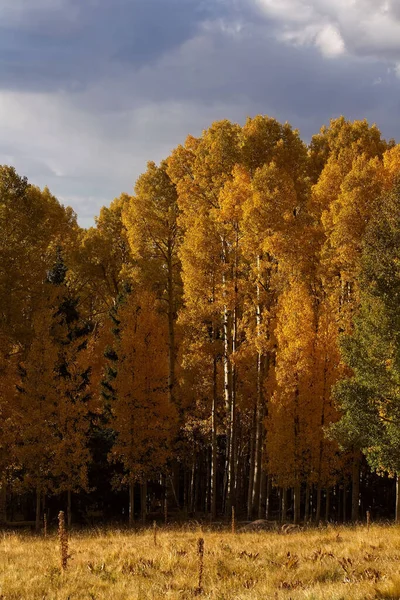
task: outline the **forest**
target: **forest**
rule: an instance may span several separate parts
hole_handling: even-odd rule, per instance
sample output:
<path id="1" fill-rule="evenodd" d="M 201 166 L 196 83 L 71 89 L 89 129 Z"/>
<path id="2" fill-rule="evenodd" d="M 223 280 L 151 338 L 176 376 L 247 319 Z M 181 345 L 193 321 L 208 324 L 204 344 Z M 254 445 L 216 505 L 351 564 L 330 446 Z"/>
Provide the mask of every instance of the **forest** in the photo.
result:
<path id="1" fill-rule="evenodd" d="M 369 509 L 374 519 L 400 517 L 400 192 L 400 144 L 384 140 L 377 126 L 335 118 L 306 144 L 298 131 L 267 116 L 255 116 L 241 126 L 226 120 L 215 122 L 197 138 L 190 136 L 158 165 L 150 161 L 129 195 L 125 192 L 101 210 L 93 228 L 82 229 L 73 210 L 62 205 L 47 188 L 39 189 L 11 166 L 0 166 L 0 523 L 33 521 L 39 529 L 44 513 L 53 519 L 60 509 L 67 510 L 68 524 L 119 521 L 129 524 L 148 518 L 220 520 L 231 516 L 233 508 L 238 518 L 306 522 L 361 520 Z"/>

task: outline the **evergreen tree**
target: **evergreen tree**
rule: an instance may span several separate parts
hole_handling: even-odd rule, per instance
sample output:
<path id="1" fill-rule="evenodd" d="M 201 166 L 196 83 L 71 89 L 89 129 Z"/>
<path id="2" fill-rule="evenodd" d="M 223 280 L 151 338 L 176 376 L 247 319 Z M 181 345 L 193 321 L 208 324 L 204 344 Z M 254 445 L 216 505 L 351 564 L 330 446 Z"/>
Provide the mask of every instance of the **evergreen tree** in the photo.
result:
<path id="1" fill-rule="evenodd" d="M 333 429 L 334 435 L 344 444 L 353 443 L 362 448 L 371 467 L 378 472 L 386 472 L 397 476 L 400 472 L 400 256 L 400 186 L 398 182 L 393 190 L 383 197 L 381 205 L 370 221 L 365 238 L 362 260 L 361 287 L 361 306 L 352 335 L 343 337 L 341 346 L 345 362 L 354 374 L 335 386 L 335 396 L 344 414 L 341 420 Z M 400 520 L 399 497 L 396 504 L 396 519 Z"/>

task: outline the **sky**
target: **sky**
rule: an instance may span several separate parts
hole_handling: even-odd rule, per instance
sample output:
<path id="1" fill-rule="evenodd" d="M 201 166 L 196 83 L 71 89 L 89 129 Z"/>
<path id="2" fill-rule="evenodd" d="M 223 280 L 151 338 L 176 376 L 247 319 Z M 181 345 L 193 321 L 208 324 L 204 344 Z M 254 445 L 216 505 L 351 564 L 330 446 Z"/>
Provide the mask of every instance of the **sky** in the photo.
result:
<path id="1" fill-rule="evenodd" d="M 343 115 L 350 119 L 364 119 L 377 124 L 386 138 L 400 139 L 400 0 L 0 0 L 0 164 L 13 165 L 19 174 L 26 175 L 31 183 L 48 187 L 62 203 L 74 207 L 81 225 L 89 228 L 102 207 L 124 192 L 133 193 L 134 181 L 146 169 L 147 160 L 161 161 L 190 134 L 197 136 L 214 121 L 225 118 L 243 124 L 247 116 L 266 114 L 299 129 L 305 142 L 332 118 Z"/>

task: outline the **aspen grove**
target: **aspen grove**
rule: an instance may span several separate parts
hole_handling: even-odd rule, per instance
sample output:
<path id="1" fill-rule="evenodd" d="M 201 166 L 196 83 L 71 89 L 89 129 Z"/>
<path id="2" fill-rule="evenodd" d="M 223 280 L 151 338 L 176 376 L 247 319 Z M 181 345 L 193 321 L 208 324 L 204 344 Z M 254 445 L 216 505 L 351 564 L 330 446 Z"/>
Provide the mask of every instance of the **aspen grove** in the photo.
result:
<path id="1" fill-rule="evenodd" d="M 102 517 L 133 521 L 149 512 L 180 518 L 203 516 L 215 520 L 235 514 L 244 519 L 265 518 L 285 521 L 358 520 L 370 509 L 375 517 L 400 515 L 399 490 L 395 501 L 395 484 L 400 468 L 400 145 L 383 140 L 377 126 L 335 118 L 306 144 L 292 127 L 265 116 L 256 116 L 240 126 L 227 120 L 216 122 L 198 138 L 190 136 L 158 165 L 150 161 L 130 195 L 125 193 L 102 209 L 93 228 L 80 229 L 74 211 L 61 205 L 48 189 L 40 190 L 9 166 L 0 166 L 0 525 L 18 518 L 35 521 L 39 529 L 44 511 L 66 509 L 68 525 L 96 511 Z"/>

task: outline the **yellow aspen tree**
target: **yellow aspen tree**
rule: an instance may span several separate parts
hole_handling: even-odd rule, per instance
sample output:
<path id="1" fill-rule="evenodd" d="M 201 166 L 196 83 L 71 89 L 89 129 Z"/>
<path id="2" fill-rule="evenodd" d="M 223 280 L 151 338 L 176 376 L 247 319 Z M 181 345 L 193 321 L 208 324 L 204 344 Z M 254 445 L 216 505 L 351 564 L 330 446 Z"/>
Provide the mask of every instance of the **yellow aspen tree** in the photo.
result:
<path id="1" fill-rule="evenodd" d="M 124 208 L 123 221 L 126 228 L 132 256 L 138 271 L 137 276 L 142 284 L 155 293 L 166 305 L 166 313 L 168 321 L 169 393 L 170 403 L 177 402 L 176 383 L 176 321 L 181 295 L 180 262 L 178 255 L 181 235 L 181 231 L 178 221 L 178 208 L 176 188 L 167 174 L 167 162 L 163 161 L 159 166 L 152 162 L 148 163 L 146 172 L 139 177 L 136 183 L 134 195 Z"/>
<path id="2" fill-rule="evenodd" d="M 184 382 L 183 387 L 187 388 L 188 382 L 192 380 L 190 373 L 201 371 L 201 379 L 196 381 L 196 388 L 201 382 L 203 390 L 208 390 L 208 397 L 201 394 L 200 397 L 208 398 L 211 432 L 211 463 L 210 467 L 211 489 L 210 507 L 212 516 L 216 516 L 217 500 L 216 480 L 217 468 L 217 430 L 222 428 L 222 423 L 217 423 L 222 385 L 220 374 L 220 358 L 223 353 L 220 312 L 216 300 L 217 286 L 220 280 L 219 241 L 216 237 L 214 228 L 207 217 L 199 214 L 192 225 L 186 232 L 180 255 L 184 266 L 183 276 L 184 286 L 184 308 L 180 311 L 179 322 L 182 332 L 182 357 Z M 210 255 L 214 257 L 211 261 Z"/>
<path id="3" fill-rule="evenodd" d="M 382 162 L 377 158 L 367 160 L 363 154 L 354 160 L 352 168 L 341 180 L 340 187 L 336 196 L 332 198 L 327 209 L 322 213 L 321 220 L 324 233 L 325 241 L 322 247 L 321 256 L 326 291 L 336 289 L 339 294 L 338 301 L 344 312 L 347 305 L 354 305 L 351 298 L 357 299 L 357 282 L 359 273 L 362 244 L 365 229 L 372 214 L 378 210 L 383 181 L 382 172 Z M 345 317 L 344 321 L 349 321 L 349 317 Z"/>
<path id="4" fill-rule="evenodd" d="M 158 305 L 155 295 L 145 291 L 139 291 L 128 296 L 125 304 L 117 314 L 120 323 L 116 352 L 118 359 L 116 365 L 116 375 L 113 383 L 115 397 L 111 404 L 112 419 L 111 424 L 116 436 L 115 442 L 110 454 L 110 460 L 123 463 L 125 474 L 121 484 L 127 483 L 129 487 L 129 518 L 132 525 L 134 514 L 134 483 L 139 482 L 145 484 L 149 476 L 163 470 L 170 455 L 170 443 L 175 430 L 176 416 L 174 406 L 170 404 L 168 392 L 168 355 L 166 351 L 166 333 L 162 317 L 158 310 Z"/>
<path id="5" fill-rule="evenodd" d="M 314 314 L 311 297 L 306 285 L 297 281 L 291 281 L 289 286 L 279 298 L 278 305 L 276 336 L 277 343 L 276 366 L 276 379 L 277 387 L 271 400 L 268 420 L 270 424 L 269 435 L 267 439 L 269 468 L 278 484 L 284 488 L 294 487 L 294 521 L 298 524 L 300 517 L 300 497 L 301 485 L 305 478 L 309 463 L 309 441 L 307 435 L 307 424 L 314 409 L 311 391 L 314 335 Z"/>
<path id="6" fill-rule="evenodd" d="M 383 158 L 383 188 L 384 192 L 391 191 L 396 184 L 400 173 L 400 143 L 390 148 L 384 153 Z"/>
<path id="7" fill-rule="evenodd" d="M 321 170 L 317 183 L 313 186 L 310 207 L 310 212 L 314 219 L 316 233 L 320 246 L 320 266 L 317 271 L 324 293 L 328 298 L 338 324 L 338 331 L 350 331 L 354 315 L 359 307 L 358 277 L 363 235 L 372 212 L 376 210 L 382 188 L 382 155 L 388 147 L 376 126 L 370 127 L 366 121 L 348 122 L 342 117 L 331 122 L 330 127 L 321 131 L 320 135 L 313 139 L 310 149 L 310 160 L 312 165 L 319 161 Z M 358 519 L 358 468 L 355 460 L 353 483 L 353 520 Z"/>
<path id="8" fill-rule="evenodd" d="M 332 397 L 331 392 L 332 387 L 343 374 L 343 366 L 338 345 L 337 325 L 335 313 L 327 297 L 322 300 L 314 301 L 315 335 L 313 353 L 312 378 L 310 391 L 312 399 L 312 409 L 307 422 L 307 437 L 310 451 L 309 468 L 306 482 L 308 486 L 313 485 L 317 486 L 316 522 L 318 523 L 321 517 L 321 494 L 322 488 L 328 489 L 337 482 L 338 474 L 343 471 L 344 463 L 343 458 L 339 456 L 337 443 L 326 437 L 326 428 L 339 419 L 339 414 Z M 308 514 L 308 507 L 304 510 Z"/>
<path id="9" fill-rule="evenodd" d="M 232 316 L 224 299 L 227 292 L 226 274 L 228 262 L 228 244 L 217 218 L 219 213 L 219 195 L 227 181 L 231 179 L 233 166 L 238 162 L 240 154 L 239 143 L 240 127 L 227 121 L 222 121 L 213 124 L 202 136 L 199 140 L 189 137 L 184 147 L 178 147 L 170 156 L 168 172 L 177 189 L 180 214 L 179 222 L 183 231 L 183 239 L 180 251 L 184 292 L 184 307 L 181 319 L 190 320 L 196 327 L 199 335 L 207 345 L 210 336 L 214 343 L 213 357 L 210 361 L 210 371 L 213 382 L 212 416 L 211 505 L 211 515 L 215 516 L 217 495 L 216 484 L 217 453 L 216 438 L 216 421 L 218 394 L 217 382 L 220 345 L 219 340 L 223 342 L 222 360 L 224 377 L 223 394 L 227 419 L 226 437 L 227 445 L 224 488 L 228 490 L 228 476 L 233 476 L 233 470 L 229 467 L 230 453 L 230 440 L 233 389 L 232 384 L 231 358 L 232 350 Z M 231 491 L 235 486 L 232 480 L 229 484 Z"/>
<path id="10" fill-rule="evenodd" d="M 392 142 L 388 143 L 381 138 L 381 134 L 378 128 L 374 123 L 371 127 L 366 119 L 362 121 L 357 120 L 352 122 L 347 120 L 342 116 L 335 119 L 331 119 L 329 127 L 323 126 L 318 134 L 314 135 L 311 140 L 309 149 L 310 159 L 309 165 L 311 178 L 313 183 L 317 182 L 325 167 L 328 161 L 332 157 L 336 159 L 340 157 L 342 161 L 347 163 L 347 168 L 351 168 L 352 161 L 355 156 L 364 154 L 368 160 L 375 157 L 382 158 L 383 153 L 392 145 Z"/>
<path id="11" fill-rule="evenodd" d="M 41 289 L 47 271 L 51 266 L 54 259 L 54 248 L 60 243 L 66 246 L 72 244 L 79 231 L 74 213 L 60 205 L 47 189 L 42 191 L 28 183 L 27 179 L 18 175 L 12 167 L 0 166 L 0 331 L 23 350 L 30 342 L 32 316 L 35 310 L 36 304 L 40 305 Z"/>
<path id="12" fill-rule="evenodd" d="M 123 209 L 128 205 L 130 198 L 127 194 L 123 194 L 118 198 L 114 199 L 108 208 L 103 206 L 94 226 L 85 231 L 81 237 L 80 244 L 72 258 L 71 269 L 76 280 L 75 287 L 80 288 L 85 299 L 84 310 L 97 321 L 104 319 L 111 307 L 115 305 L 117 299 L 123 290 L 124 283 L 130 279 L 131 257 L 125 224 L 122 219 Z"/>
<path id="13" fill-rule="evenodd" d="M 228 328 L 230 318 L 231 322 L 231 331 L 224 332 L 224 342 L 230 339 L 230 354 L 224 353 L 224 360 L 229 357 L 229 376 L 232 381 L 226 380 L 231 388 L 229 419 L 228 473 L 227 478 L 228 486 L 227 493 L 228 503 L 225 511 L 229 514 L 236 503 L 236 490 L 238 482 L 238 424 L 241 420 L 239 385 L 240 375 L 237 362 L 238 352 L 243 339 L 242 323 L 244 298 L 247 293 L 248 265 L 244 260 L 243 251 L 243 208 L 251 192 L 247 170 L 236 164 L 232 171 L 232 179 L 227 181 L 219 194 L 219 201 L 215 220 L 219 231 L 224 240 L 225 246 L 221 292 L 217 294 L 224 316 L 224 331 Z"/>
<path id="14" fill-rule="evenodd" d="M 265 394 L 265 381 L 274 379 L 269 371 L 274 366 L 274 318 L 277 299 L 279 294 L 277 285 L 282 273 L 292 270 L 301 271 L 301 258 L 304 252 L 299 243 L 299 238 L 304 232 L 304 213 L 306 181 L 302 172 L 303 182 L 299 183 L 294 179 L 292 174 L 271 161 L 256 170 L 251 181 L 251 191 L 244 206 L 244 219 L 243 226 L 246 233 L 244 240 L 244 253 L 250 265 L 250 279 L 253 283 L 253 289 L 249 296 L 249 311 L 256 315 L 252 326 L 250 320 L 247 332 L 249 343 L 253 345 L 257 359 L 257 392 L 255 397 L 254 418 L 254 434 L 252 438 L 250 461 L 250 474 L 248 500 L 248 517 L 256 510 L 261 515 L 261 497 L 265 492 L 265 455 L 263 459 L 265 443 L 264 420 L 268 410 Z M 275 149 L 280 154 L 282 138 Z M 298 161 L 305 157 L 305 147 Z"/>
<path id="15" fill-rule="evenodd" d="M 16 400 L 16 420 L 17 425 L 16 438 L 16 458 L 22 469 L 24 484 L 29 488 L 34 488 L 36 492 L 36 529 L 40 529 L 41 519 L 41 503 L 44 495 L 52 490 L 52 471 L 56 440 L 54 436 L 54 427 L 57 419 L 56 410 L 59 397 L 57 387 L 56 376 L 58 348 L 52 336 L 53 318 L 52 312 L 44 305 L 41 310 L 37 312 L 33 322 L 33 340 L 26 357 L 20 367 L 20 380 L 18 384 L 18 396 Z"/>
<path id="16" fill-rule="evenodd" d="M 16 466 L 15 461 L 15 402 L 17 378 L 17 367 L 16 360 L 17 354 L 13 355 L 13 349 L 5 338 L 0 335 L 0 524 L 5 524 L 7 516 L 7 485 L 12 476 Z"/>

